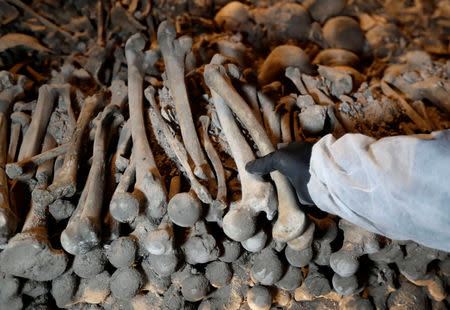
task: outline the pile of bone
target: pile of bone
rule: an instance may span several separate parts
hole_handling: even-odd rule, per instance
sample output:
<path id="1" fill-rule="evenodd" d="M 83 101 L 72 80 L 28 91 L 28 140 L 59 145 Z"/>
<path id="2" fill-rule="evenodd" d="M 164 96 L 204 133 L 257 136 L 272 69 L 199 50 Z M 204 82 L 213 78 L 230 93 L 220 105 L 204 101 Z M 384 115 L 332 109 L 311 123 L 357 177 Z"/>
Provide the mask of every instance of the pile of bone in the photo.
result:
<path id="1" fill-rule="evenodd" d="M 36 88 L 26 76 L 0 71 L 0 305 L 0 309 L 92 308 L 97 309 L 423 309 L 444 309 L 449 305 L 450 259 L 446 253 L 409 242 L 391 241 L 364 230 L 346 221 L 300 205 L 286 178 L 277 172 L 271 172 L 270 180 L 246 173 L 245 164 L 258 156 L 272 152 L 281 144 L 304 139 L 314 140 L 327 133 L 363 132 L 371 136 L 423 132 L 450 127 L 448 65 L 420 51 L 407 52 L 375 79 L 372 71 L 361 72 L 359 53 L 396 51 L 400 39 L 387 46 L 380 41 L 385 24 L 364 14 L 360 24 L 351 17 L 332 17 L 344 9 L 345 1 L 336 1 L 325 9 L 320 1 L 305 1 L 305 6 L 289 2 L 251 9 L 240 2 L 231 2 L 217 13 L 214 20 L 222 29 L 234 34 L 215 37 L 216 44 L 206 47 L 188 36 L 177 36 L 176 26 L 164 21 L 157 28 L 157 44 L 150 45 L 142 34 L 131 35 L 119 51 L 112 82 L 102 87 L 96 70 L 90 70 L 68 63 L 53 72 L 49 82 L 39 87 L 35 101 L 23 102 Z M 256 74 L 246 68 L 250 48 L 241 35 L 254 45 L 293 40 L 310 40 L 322 48 L 311 62 L 308 53 L 293 45 L 278 45 L 262 62 Z M 290 32 L 291 23 L 303 23 Z M 86 85 L 97 84 L 87 92 Z"/>

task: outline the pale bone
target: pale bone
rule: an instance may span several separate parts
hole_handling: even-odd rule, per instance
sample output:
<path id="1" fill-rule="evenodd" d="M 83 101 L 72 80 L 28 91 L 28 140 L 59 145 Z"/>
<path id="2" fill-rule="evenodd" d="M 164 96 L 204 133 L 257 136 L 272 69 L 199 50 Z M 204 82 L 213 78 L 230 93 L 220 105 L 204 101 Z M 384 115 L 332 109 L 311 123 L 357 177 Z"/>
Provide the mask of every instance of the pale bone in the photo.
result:
<path id="1" fill-rule="evenodd" d="M 406 115 L 417 125 L 417 127 L 423 130 L 427 130 L 431 131 L 432 125 L 428 123 L 409 105 L 405 99 L 398 94 L 389 86 L 387 82 L 383 81 L 381 81 L 381 88 L 384 94 L 389 97 L 393 97 L 393 98 L 397 99 L 401 106 L 405 111 Z"/>
<path id="2" fill-rule="evenodd" d="M 292 67 L 288 67 L 285 72 L 285 76 L 289 78 L 294 84 L 302 96 L 303 95 L 308 95 L 306 88 L 301 79 L 301 74 L 298 68 Z"/>
<path id="3" fill-rule="evenodd" d="M 190 51 L 192 40 L 186 40 L 176 39 L 176 29 L 170 22 L 164 21 L 158 26 L 158 41 L 164 60 L 166 72 L 168 80 L 169 88 L 173 97 L 184 145 L 188 153 L 192 159 L 195 165 L 194 174 L 201 179 L 213 180 L 212 172 L 202 150 L 200 142 L 198 138 L 193 120 L 189 101 L 185 83 L 185 56 Z"/>
<path id="4" fill-rule="evenodd" d="M 49 183 L 53 174 L 54 161 L 54 157 L 39 164 L 36 170 L 35 177 L 37 184 L 33 190 L 32 195 L 33 200 L 34 195 L 44 188 L 45 189 Z M 52 149 L 57 145 L 56 141 L 52 135 L 47 132 L 43 144 L 42 149 L 43 151 Z M 49 197 L 49 201 L 52 201 L 51 197 Z M 45 191 L 46 195 L 49 192 Z M 47 205 L 49 204 L 44 204 Z"/>
<path id="5" fill-rule="evenodd" d="M 281 139 L 283 143 L 288 143 L 292 142 L 293 138 L 292 139 L 291 120 L 291 113 L 293 109 L 293 108 L 296 104 L 296 99 L 291 96 L 287 96 L 282 98 L 276 108 L 277 110 L 282 107 L 284 107 L 285 112 L 282 114 L 281 119 L 280 125 L 281 129 Z"/>
<path id="6" fill-rule="evenodd" d="M 200 200 L 204 203 L 211 204 L 213 200 L 209 192 L 196 178 L 190 167 L 186 153 L 183 146 L 181 142 L 173 136 L 167 124 L 163 119 L 157 106 L 154 96 L 155 91 L 153 87 L 148 87 L 145 91 L 145 95 L 151 106 L 150 112 L 150 116 L 154 130 L 160 130 L 165 137 L 171 149 L 175 155 L 184 171 L 183 171 L 189 180 L 192 188 Z"/>
<path id="7" fill-rule="evenodd" d="M 250 108 L 235 90 L 219 65 L 207 65 L 205 68 L 205 78 L 206 84 L 223 98 L 226 98 L 225 102 L 243 123 L 263 156 L 275 151 L 275 148 L 261 125 L 254 116 Z M 293 190 L 287 178 L 283 176 L 280 172 L 275 171 L 270 174 L 277 188 L 278 204 L 278 218 L 273 228 L 273 236 L 275 240 L 284 242 L 296 238 L 302 233 L 305 228 L 305 215 L 300 209 L 295 192 Z"/>
<path id="8" fill-rule="evenodd" d="M 55 200 L 64 197 L 70 197 L 74 195 L 76 191 L 77 181 L 77 176 L 78 164 L 81 153 L 82 155 L 81 149 L 83 142 L 83 138 L 86 132 L 91 119 L 97 110 L 104 106 L 103 94 L 100 93 L 86 98 L 77 121 L 75 130 L 74 131 L 64 158 L 64 163 L 59 169 L 55 171 L 53 183 L 47 188 Z"/>
<path id="9" fill-rule="evenodd" d="M 27 171 L 27 169 L 34 168 L 38 166 L 47 161 L 66 153 L 68 149 L 70 144 L 66 142 L 66 144 L 61 145 L 31 157 L 28 157 L 20 161 L 7 164 L 6 167 L 6 173 L 10 179 L 14 179 L 21 178 Z"/>
<path id="10" fill-rule="evenodd" d="M 232 156 L 236 164 L 240 178 L 242 194 L 241 201 L 231 203 L 230 211 L 223 217 L 223 229 L 227 236 L 236 241 L 242 241 L 246 240 L 254 235 L 256 231 L 256 218 L 259 213 L 264 211 L 269 220 L 273 219 L 276 211 L 276 201 L 274 189 L 270 183 L 263 181 L 261 177 L 248 173 L 245 169 L 245 165 L 249 162 L 255 159 L 253 152 L 243 136 L 235 121 L 231 111 L 225 103 L 225 101 L 215 90 L 211 89 L 212 96 L 221 125 L 221 126 L 231 150 Z"/>
<path id="11" fill-rule="evenodd" d="M 136 162 L 133 158 L 123 174 L 115 190 L 110 203 L 109 209 L 111 214 L 113 218 L 120 222 L 124 223 L 128 222 L 129 223 L 133 221 L 139 213 L 140 203 L 139 199 L 133 194 L 128 192 L 128 189 L 133 185 L 135 181 L 136 171 Z"/>
<path id="12" fill-rule="evenodd" d="M 48 20 L 40 15 L 31 8 L 19 0 L 7 0 L 11 3 L 19 7 L 25 11 L 27 13 L 34 17 L 45 26 L 49 29 L 60 33 L 72 43 L 78 42 L 71 34 L 66 31 Z"/>
<path id="13" fill-rule="evenodd" d="M 24 136 L 18 156 L 18 162 L 26 158 L 36 155 L 39 151 L 42 142 L 44 138 L 47 127 L 53 108 L 56 97 L 56 90 L 52 86 L 44 85 L 39 88 L 39 95 L 36 109 L 33 115 L 32 120 L 26 133 Z"/>
<path id="14" fill-rule="evenodd" d="M 7 162 L 14 162 L 17 152 L 20 135 L 22 132 L 22 136 L 24 136 L 28 128 L 31 121 L 31 117 L 23 112 L 13 112 L 10 116 L 11 122 L 11 126 L 9 143 L 8 152 L 8 158 Z"/>
<path id="15" fill-rule="evenodd" d="M 114 167 L 116 171 L 123 172 L 127 168 L 129 164 L 129 160 L 125 156 L 131 144 L 132 139 L 131 126 L 130 122 L 128 120 L 123 126 L 121 130 L 117 144 L 116 151 L 114 155 L 112 160 Z"/>
<path id="16" fill-rule="evenodd" d="M 204 116 L 200 116 L 200 120 L 202 127 L 201 134 L 205 150 L 212 164 L 215 171 L 217 182 L 217 193 L 216 197 L 214 201 L 211 205 L 212 210 L 209 211 L 206 217 L 207 221 L 212 221 L 221 223 L 223 215 L 223 213 L 227 206 L 227 191 L 225 173 L 222 162 L 209 137 L 208 131 L 210 123 L 210 117 L 202 115 Z"/>
<path id="17" fill-rule="evenodd" d="M 277 145 L 281 140 L 281 131 L 280 116 L 275 109 L 275 105 L 271 98 L 264 94 L 260 91 L 258 91 L 258 97 L 262 110 L 263 117 L 264 123 L 264 127 L 269 136 L 272 145 Z"/>
<path id="18" fill-rule="evenodd" d="M 40 206 L 32 200 L 30 209 L 27 216 L 21 232 L 12 238 L 5 249 L 1 254 L 0 263 L 2 267 L 7 273 L 26 278 L 39 281 L 49 281 L 55 279 L 65 271 L 68 261 L 67 255 L 61 250 L 57 250 L 53 249 L 48 238 L 48 232 L 47 227 L 49 214 L 46 206 Z M 53 168 L 52 164 L 43 163 L 40 167 L 47 170 L 45 173 L 50 175 Z M 47 139 L 43 146 L 44 151 L 55 143 L 54 139 Z M 39 186 L 47 186 L 47 180 L 44 180 Z"/>
<path id="19" fill-rule="evenodd" d="M 134 157 L 136 161 L 136 176 L 135 191 L 139 191 L 145 198 L 144 206 L 146 214 L 151 217 L 160 219 L 166 213 L 167 203 L 167 194 L 162 182 L 160 174 L 156 165 L 154 157 L 147 138 L 144 116 L 143 101 L 143 78 L 145 70 L 146 60 L 146 56 L 142 51 L 145 46 L 145 39 L 139 34 L 135 34 L 128 39 L 125 48 L 125 54 L 127 59 L 128 69 L 128 96 L 132 136 Z"/>
<path id="20" fill-rule="evenodd" d="M 85 189 L 86 193 L 85 201 L 81 205 L 77 213 L 80 217 L 73 221 L 71 220 L 65 229 L 61 234 L 61 243 L 65 250 L 74 255 L 84 254 L 96 247 L 100 243 L 101 223 L 101 212 L 102 208 L 105 183 L 106 166 L 106 151 L 109 131 L 113 131 L 114 121 L 113 123 L 114 114 L 118 112 L 118 106 L 109 105 L 103 110 L 101 121 L 97 127 L 93 150 L 93 159 Z"/>
<path id="21" fill-rule="evenodd" d="M 246 101 L 248 101 L 250 105 L 255 116 L 260 123 L 263 124 L 263 120 L 261 114 L 260 107 L 258 101 L 258 95 L 257 90 L 255 86 L 250 84 L 243 84 L 241 87 L 243 93 L 244 93 Z"/>

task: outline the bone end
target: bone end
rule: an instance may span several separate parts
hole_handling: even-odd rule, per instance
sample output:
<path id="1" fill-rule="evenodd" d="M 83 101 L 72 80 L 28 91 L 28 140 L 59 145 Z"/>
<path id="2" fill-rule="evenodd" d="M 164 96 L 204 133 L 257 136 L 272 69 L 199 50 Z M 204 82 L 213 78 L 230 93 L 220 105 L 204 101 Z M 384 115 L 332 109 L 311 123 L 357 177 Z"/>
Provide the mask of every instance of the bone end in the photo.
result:
<path id="1" fill-rule="evenodd" d="M 23 167 L 22 167 L 16 163 L 10 163 L 6 165 L 5 170 L 6 173 L 9 178 L 13 180 L 19 177 L 24 173 L 23 171 Z"/>
<path id="2" fill-rule="evenodd" d="M 248 239 L 254 235 L 256 231 L 256 222 L 254 217 L 252 217 L 248 210 L 240 209 L 235 209 L 230 211 L 224 216 L 223 221 L 223 229 L 226 235 L 230 238 L 236 241 L 243 241 Z"/>
<path id="3" fill-rule="evenodd" d="M 184 227 L 192 227 L 199 219 L 201 215 L 202 207 L 199 201 L 195 197 L 188 193 L 178 193 L 172 197 L 168 204 L 168 215 L 172 222 L 179 226 Z"/>
<path id="4" fill-rule="evenodd" d="M 78 222 L 70 222 L 62 233 L 60 238 L 61 244 L 65 250 L 69 253 L 73 255 L 79 255 L 84 254 L 98 246 L 100 241 L 98 229 L 91 223 L 89 219 L 83 219 Z"/>
<path id="5" fill-rule="evenodd" d="M 38 239 L 27 238 L 20 240 L 11 240 L 6 248 L 0 257 L 0 264 L 5 272 L 12 275 L 38 281 L 49 281 L 55 279 L 65 271 L 68 262 L 68 258 L 64 252 L 60 250 L 54 250 L 48 243 Z"/>
<path id="6" fill-rule="evenodd" d="M 7 209 L 0 208 L 0 246 L 6 244 L 15 231 L 17 227 L 18 221 L 16 215 Z M 3 198 L 1 194 L 0 195 L 0 201 Z"/>
<path id="7" fill-rule="evenodd" d="M 131 223 L 137 216 L 139 212 L 140 205 L 139 201 L 136 196 L 130 193 L 124 192 L 126 193 L 119 193 L 115 194 L 111 201 L 110 206 L 110 211 L 113 218 L 122 223 Z"/>
<path id="8" fill-rule="evenodd" d="M 76 184 L 74 181 L 73 183 L 55 185 L 53 184 L 48 188 L 55 199 L 66 197 L 72 197 L 76 192 Z"/>
<path id="9" fill-rule="evenodd" d="M 333 253 L 330 258 L 330 266 L 336 273 L 342 277 L 348 277 L 356 273 L 359 267 L 359 262 L 357 257 L 352 253 L 348 251 L 338 251 L 340 252 Z"/>
<path id="10" fill-rule="evenodd" d="M 299 210 L 296 212 L 291 212 L 283 216 L 279 216 L 277 221 L 274 226 L 272 231 L 273 237 L 276 241 L 285 242 L 289 241 L 301 235 L 305 228 L 306 224 L 306 218 L 304 213 Z"/>
<path id="11" fill-rule="evenodd" d="M 32 200 L 39 206 L 47 206 L 51 204 L 54 200 L 53 196 L 47 189 L 39 188 L 35 188 L 32 193 Z"/>

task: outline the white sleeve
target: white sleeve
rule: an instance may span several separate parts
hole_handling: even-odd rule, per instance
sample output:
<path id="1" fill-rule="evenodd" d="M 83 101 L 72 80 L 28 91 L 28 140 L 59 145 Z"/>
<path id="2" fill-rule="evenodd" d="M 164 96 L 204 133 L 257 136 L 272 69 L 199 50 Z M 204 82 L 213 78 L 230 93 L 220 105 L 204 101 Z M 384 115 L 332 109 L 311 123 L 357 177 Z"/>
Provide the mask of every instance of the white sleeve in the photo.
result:
<path id="1" fill-rule="evenodd" d="M 378 140 L 359 134 L 347 134 L 337 140 L 330 134 L 318 141 L 313 147 L 310 165 L 311 178 L 308 184 L 308 190 L 313 200 L 320 209 L 339 216 L 370 231 L 398 240 L 412 240 L 432 248 L 450 251 L 450 130 L 444 130 L 425 135 L 388 137 Z"/>

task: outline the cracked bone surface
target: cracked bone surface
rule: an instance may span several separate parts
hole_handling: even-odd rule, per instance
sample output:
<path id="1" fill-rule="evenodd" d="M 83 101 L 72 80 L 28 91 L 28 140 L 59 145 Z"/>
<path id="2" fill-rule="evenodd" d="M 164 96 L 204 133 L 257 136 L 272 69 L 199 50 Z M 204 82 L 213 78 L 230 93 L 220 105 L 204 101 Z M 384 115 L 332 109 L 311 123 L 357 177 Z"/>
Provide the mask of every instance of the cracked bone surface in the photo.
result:
<path id="1" fill-rule="evenodd" d="M 176 39 L 176 29 L 169 21 L 163 21 L 158 28 L 158 41 L 164 60 L 169 87 L 174 100 L 175 107 L 185 148 L 195 164 L 194 172 L 197 177 L 211 181 L 213 178 L 212 172 L 202 150 L 201 145 L 196 132 L 184 78 L 185 70 L 185 60 L 186 54 L 191 50 L 192 41 L 190 38 Z"/>
<path id="2" fill-rule="evenodd" d="M 101 215 L 105 183 L 106 165 L 106 157 L 107 143 L 109 136 L 108 132 L 113 132 L 114 120 L 114 116 L 118 111 L 117 106 L 108 105 L 103 111 L 100 122 L 97 125 L 95 136 L 93 151 L 93 161 L 89 173 L 88 179 L 85 190 L 86 192 L 86 198 L 78 208 L 79 208 L 72 217 L 64 231 L 61 234 L 61 243 L 65 250 L 74 255 L 84 254 L 98 245 L 101 240 Z"/>
<path id="3" fill-rule="evenodd" d="M 142 35 L 137 34 L 130 37 L 127 41 L 125 48 L 125 54 L 127 59 L 128 69 L 128 96 L 131 126 L 133 145 L 133 152 L 135 152 L 136 168 L 136 177 L 135 190 L 145 197 L 145 212 L 148 216 L 159 219 L 166 213 L 167 203 L 167 194 L 161 180 L 161 176 L 155 162 L 155 160 L 147 138 L 143 106 L 143 78 L 145 70 L 146 58 L 149 54 L 145 55 L 142 51 L 145 46 L 145 41 Z"/>
<path id="4" fill-rule="evenodd" d="M 264 211 L 269 220 L 273 219 L 276 209 L 276 202 L 275 193 L 271 184 L 263 181 L 261 177 L 248 173 L 245 169 L 245 165 L 256 158 L 241 132 L 235 121 L 231 111 L 225 103 L 225 100 L 215 91 L 211 88 L 211 93 L 221 126 L 231 150 L 232 156 L 236 164 L 240 178 L 242 191 L 242 196 L 240 201 L 231 203 L 230 210 L 223 218 L 223 229 L 227 236 L 236 241 L 243 241 L 253 236 L 256 231 L 256 218 L 259 213 Z M 213 57 L 212 63 L 217 60 L 215 59 Z"/>
<path id="5" fill-rule="evenodd" d="M 48 221 L 49 213 L 46 205 L 43 206 L 39 205 L 32 200 L 30 209 L 27 216 L 21 232 L 15 235 L 8 243 L 4 251 L 0 253 L 0 263 L 3 271 L 13 275 L 39 281 L 47 281 L 55 279 L 65 271 L 69 260 L 66 254 L 61 250 L 54 249 L 49 241 L 48 228 Z M 39 166 L 46 170 L 47 175 L 52 175 L 53 166 L 44 162 Z M 54 143 L 54 138 L 47 139 L 43 147 L 43 151 L 52 146 L 51 139 Z M 44 179 L 41 185 L 46 186 L 48 180 Z"/>
<path id="6" fill-rule="evenodd" d="M 276 150 L 261 125 L 254 116 L 250 108 L 234 88 L 226 75 L 222 66 L 214 64 L 205 65 L 205 81 L 209 88 L 225 99 L 224 101 L 242 122 L 256 144 L 262 155 L 266 155 Z M 300 210 L 295 193 L 292 188 L 287 178 L 277 171 L 273 171 L 271 175 L 277 189 L 278 203 L 278 218 L 272 230 L 273 237 L 277 240 L 282 241 L 287 241 L 299 236 L 303 232 L 305 224 L 305 214 Z"/>
<path id="7" fill-rule="evenodd" d="M 53 182 L 48 188 L 49 191 L 55 200 L 59 198 L 70 197 L 75 194 L 77 185 L 77 173 L 80 157 L 82 153 L 81 148 L 83 144 L 83 138 L 87 132 L 88 126 L 90 121 L 94 115 L 104 104 L 103 94 L 99 93 L 85 99 L 80 113 L 77 120 L 76 127 L 70 140 L 68 149 L 64 157 L 64 163 L 59 169 L 55 171 Z"/>

